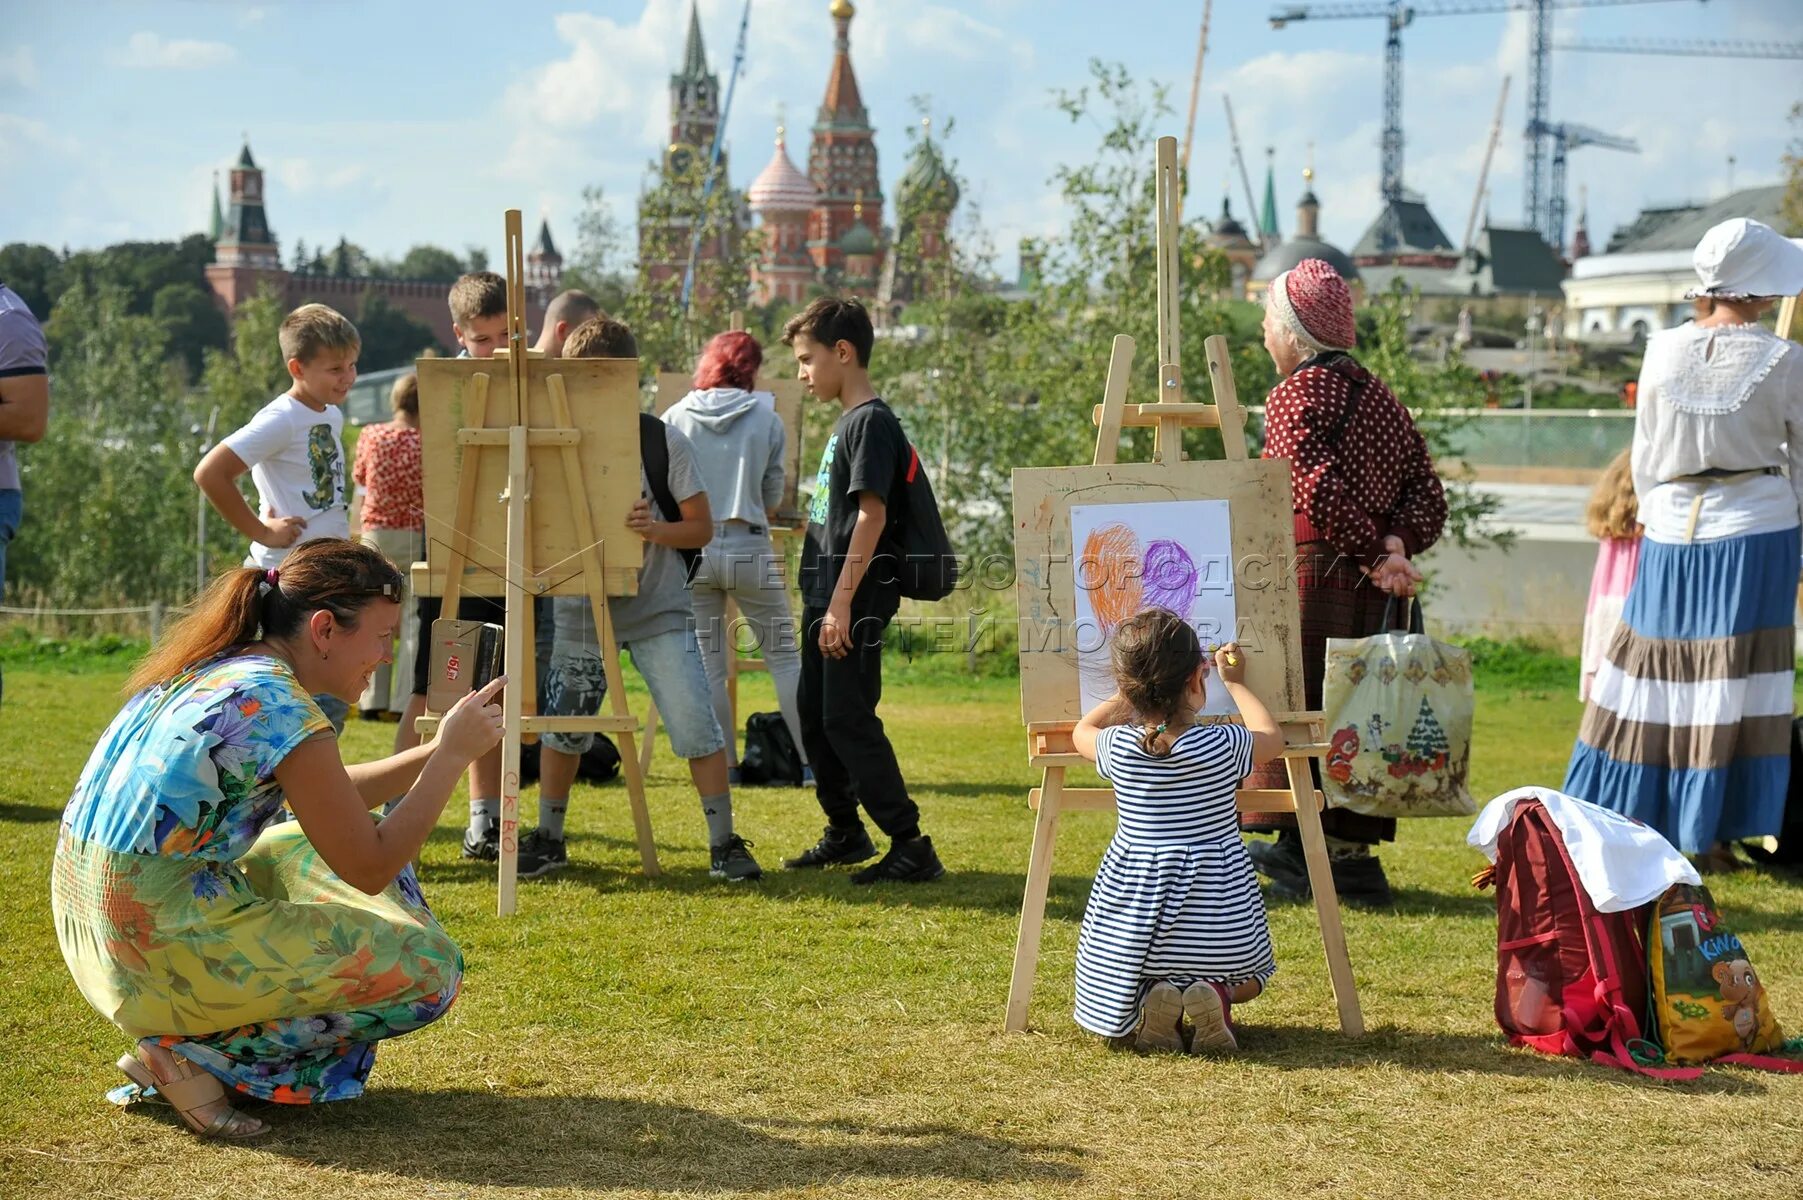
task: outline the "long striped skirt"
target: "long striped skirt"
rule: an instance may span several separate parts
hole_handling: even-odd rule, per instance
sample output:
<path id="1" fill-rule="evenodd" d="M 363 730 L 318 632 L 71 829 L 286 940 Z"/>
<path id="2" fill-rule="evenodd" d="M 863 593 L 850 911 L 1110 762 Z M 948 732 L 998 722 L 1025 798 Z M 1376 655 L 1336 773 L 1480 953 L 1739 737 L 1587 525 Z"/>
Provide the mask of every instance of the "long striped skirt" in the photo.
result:
<path id="1" fill-rule="evenodd" d="M 1789 779 L 1800 530 L 1793 528 L 1713 541 L 1677 544 L 1647 538 L 1620 625 L 1593 683 L 1562 790 L 1641 821 L 1656 829 L 1685 853 L 1701 853 L 1717 842 L 1775 834 L 1781 825 Z"/>

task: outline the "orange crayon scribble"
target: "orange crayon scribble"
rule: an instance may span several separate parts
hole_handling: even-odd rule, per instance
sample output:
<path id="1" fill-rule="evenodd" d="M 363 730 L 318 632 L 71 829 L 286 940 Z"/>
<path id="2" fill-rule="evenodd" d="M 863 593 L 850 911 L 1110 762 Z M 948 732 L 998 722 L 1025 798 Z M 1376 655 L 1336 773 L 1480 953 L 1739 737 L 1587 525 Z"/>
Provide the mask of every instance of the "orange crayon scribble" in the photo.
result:
<path id="1" fill-rule="evenodd" d="M 1118 625 L 1139 611 L 1142 605 L 1140 546 L 1134 532 L 1125 525 L 1111 524 L 1092 531 L 1086 539 L 1077 580 L 1078 586 L 1088 591 L 1092 608 L 1105 636 L 1110 636 Z"/>

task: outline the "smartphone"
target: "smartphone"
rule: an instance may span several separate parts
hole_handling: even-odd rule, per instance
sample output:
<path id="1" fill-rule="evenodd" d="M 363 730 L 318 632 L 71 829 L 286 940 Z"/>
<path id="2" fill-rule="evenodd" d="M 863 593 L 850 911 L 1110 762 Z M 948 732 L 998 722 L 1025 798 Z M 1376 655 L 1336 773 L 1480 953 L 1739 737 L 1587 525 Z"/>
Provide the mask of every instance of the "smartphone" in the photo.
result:
<path id="1" fill-rule="evenodd" d="M 427 696 L 427 709 L 435 713 L 445 712 L 465 695 L 484 686 L 503 673 L 504 657 L 504 627 L 494 623 L 441 618 L 432 623 Z"/>

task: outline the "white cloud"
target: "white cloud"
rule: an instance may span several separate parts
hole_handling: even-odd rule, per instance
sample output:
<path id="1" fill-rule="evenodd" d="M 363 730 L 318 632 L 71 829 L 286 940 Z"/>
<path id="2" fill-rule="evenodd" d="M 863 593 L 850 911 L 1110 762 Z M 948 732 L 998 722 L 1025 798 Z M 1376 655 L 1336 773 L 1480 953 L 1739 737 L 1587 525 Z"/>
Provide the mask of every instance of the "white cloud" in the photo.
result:
<path id="1" fill-rule="evenodd" d="M 358 185 L 371 177 L 367 166 L 353 163 L 328 167 L 303 157 L 278 159 L 270 168 L 278 181 L 286 188 L 297 193 L 338 190 Z"/>
<path id="2" fill-rule="evenodd" d="M 125 46 L 115 51 L 113 57 L 114 64 L 128 68 L 190 70 L 222 66 L 236 60 L 236 50 L 226 43 L 181 39 L 166 39 L 152 32 L 140 31 L 132 35 Z"/>
<path id="3" fill-rule="evenodd" d="M 0 88 L 15 87 L 26 90 L 35 90 L 39 78 L 35 60 L 30 47 L 19 45 L 9 54 L 0 54 Z"/>

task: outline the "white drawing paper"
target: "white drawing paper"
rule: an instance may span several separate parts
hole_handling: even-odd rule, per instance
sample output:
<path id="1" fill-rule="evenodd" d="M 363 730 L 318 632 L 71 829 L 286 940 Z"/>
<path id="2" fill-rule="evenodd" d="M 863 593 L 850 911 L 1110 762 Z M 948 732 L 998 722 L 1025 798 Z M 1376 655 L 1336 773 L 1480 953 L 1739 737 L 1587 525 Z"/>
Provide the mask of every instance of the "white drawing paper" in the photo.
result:
<path id="1" fill-rule="evenodd" d="M 1082 710 L 1086 712 L 1117 690 L 1111 661 L 1112 631 L 1128 617 L 1153 606 L 1171 609 L 1195 627 L 1205 652 L 1233 639 L 1237 627 L 1229 503 L 1223 499 L 1073 505 L 1070 510 L 1076 596 L 1074 637 L 1077 650 Z M 1237 711 L 1210 664 L 1203 713 L 1214 716 Z"/>

